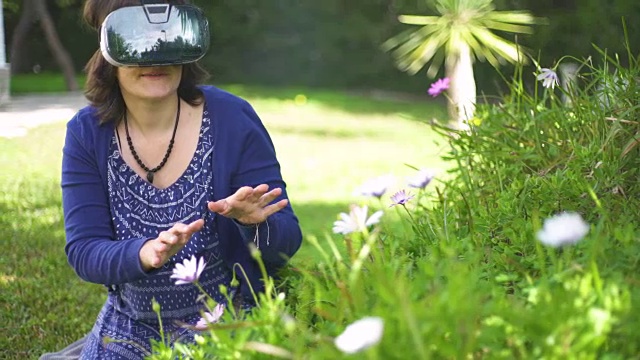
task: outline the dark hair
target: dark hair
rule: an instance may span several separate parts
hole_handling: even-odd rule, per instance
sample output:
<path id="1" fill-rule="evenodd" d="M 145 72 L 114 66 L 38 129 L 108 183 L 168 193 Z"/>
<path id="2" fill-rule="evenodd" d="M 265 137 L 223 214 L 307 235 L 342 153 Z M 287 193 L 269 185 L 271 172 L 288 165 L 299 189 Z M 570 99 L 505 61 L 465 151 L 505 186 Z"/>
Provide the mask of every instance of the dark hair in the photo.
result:
<path id="1" fill-rule="evenodd" d="M 106 61 L 100 50 L 97 50 L 85 66 L 87 76 L 85 92 L 85 96 L 92 106 L 96 108 L 100 123 L 112 121 L 118 122 L 123 116 L 126 108 L 116 76 L 117 68 Z M 178 96 L 191 105 L 198 105 L 202 103 L 203 99 L 202 93 L 197 86 L 210 76 L 204 68 L 196 62 L 183 65 L 181 81 L 178 87 Z M 140 5 L 140 0 L 86 0 L 84 8 L 83 17 L 86 23 L 93 29 L 99 32 L 102 23 L 109 13 L 123 7 Z M 189 0 L 172 0 L 168 3 L 177 5 L 188 4 Z"/>

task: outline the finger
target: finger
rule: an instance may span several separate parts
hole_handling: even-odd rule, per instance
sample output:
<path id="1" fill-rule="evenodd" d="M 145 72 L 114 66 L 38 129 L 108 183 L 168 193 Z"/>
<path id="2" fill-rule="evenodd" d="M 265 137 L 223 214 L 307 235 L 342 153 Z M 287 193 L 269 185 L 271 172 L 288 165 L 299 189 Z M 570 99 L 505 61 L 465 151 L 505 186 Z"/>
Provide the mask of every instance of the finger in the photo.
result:
<path id="1" fill-rule="evenodd" d="M 165 257 L 164 254 L 168 253 L 171 249 L 172 245 L 167 243 L 159 242 L 154 248 L 156 255 L 157 256 L 162 258 Z"/>
<path id="2" fill-rule="evenodd" d="M 188 224 L 187 228 L 187 232 L 189 235 L 190 236 L 199 231 L 204 227 L 204 220 L 202 219 L 198 219 L 200 220 L 197 220 Z"/>
<path id="3" fill-rule="evenodd" d="M 260 184 L 253 189 L 259 191 L 260 191 L 264 193 L 268 191 L 269 189 L 269 185 L 267 184 Z"/>
<path id="4" fill-rule="evenodd" d="M 177 238 L 180 239 L 174 244 L 159 243 L 158 246 L 154 247 L 155 252 L 157 257 L 158 255 L 162 259 L 163 263 L 180 251 L 184 247 L 185 243 L 189 240 L 189 237 L 182 236 Z"/>
<path id="5" fill-rule="evenodd" d="M 162 232 L 157 239 L 151 240 L 144 244 L 140 252 L 140 256 L 143 266 L 146 270 L 150 270 L 152 268 L 161 268 L 166 262 L 175 252 L 176 247 L 165 243 L 161 240 L 167 236 L 174 236 L 166 232 Z"/>
<path id="6" fill-rule="evenodd" d="M 174 234 L 178 236 L 182 235 L 187 232 L 188 232 L 189 228 L 189 225 L 181 223 L 175 223 L 171 229 L 169 231 Z"/>
<path id="7" fill-rule="evenodd" d="M 168 259 L 168 254 L 167 254 L 171 247 L 169 245 L 159 242 L 152 247 L 152 252 L 150 261 L 150 265 L 155 268 L 158 268 L 165 264 L 167 257 Z"/>
<path id="8" fill-rule="evenodd" d="M 253 188 L 247 186 L 243 186 L 237 190 L 235 194 L 229 197 L 238 201 L 243 201 L 247 199 L 253 192 Z"/>
<path id="9" fill-rule="evenodd" d="M 266 184 L 263 184 L 259 185 L 253 189 L 250 198 L 257 202 L 269 189 L 269 186 Z"/>
<path id="10" fill-rule="evenodd" d="M 177 246 L 182 247 L 189 240 L 190 236 L 188 230 L 188 226 L 184 224 L 175 224 L 168 232 L 175 236 L 175 240 L 171 242 L 164 242 L 169 244 L 173 247 Z"/>
<path id="11" fill-rule="evenodd" d="M 164 262 L 163 258 L 157 255 L 155 255 L 151 260 L 149 265 L 153 268 L 160 268 L 163 264 L 164 266 Z"/>
<path id="12" fill-rule="evenodd" d="M 288 203 L 288 199 L 283 199 L 274 204 L 265 207 L 264 209 L 264 213 L 265 217 L 267 217 L 281 210 L 286 207 Z"/>
<path id="13" fill-rule="evenodd" d="M 260 198 L 259 203 L 262 207 L 270 203 L 277 198 L 282 194 L 282 189 L 278 188 L 277 188 L 265 194 Z"/>
<path id="14" fill-rule="evenodd" d="M 221 214 L 226 214 L 229 210 L 230 212 L 230 207 L 226 199 L 224 199 L 214 202 L 209 202 L 208 205 L 209 210 L 213 212 Z"/>
<path id="15" fill-rule="evenodd" d="M 158 239 L 159 239 L 161 243 L 171 246 L 175 245 L 178 241 L 178 235 L 173 233 L 173 232 L 168 231 L 164 231 L 159 234 Z"/>
<path id="16" fill-rule="evenodd" d="M 204 224 L 204 219 L 199 219 L 188 224 L 177 223 L 167 232 L 175 237 L 169 242 L 164 242 L 173 245 L 184 246 L 190 239 L 195 232 L 199 231 L 203 228 Z"/>

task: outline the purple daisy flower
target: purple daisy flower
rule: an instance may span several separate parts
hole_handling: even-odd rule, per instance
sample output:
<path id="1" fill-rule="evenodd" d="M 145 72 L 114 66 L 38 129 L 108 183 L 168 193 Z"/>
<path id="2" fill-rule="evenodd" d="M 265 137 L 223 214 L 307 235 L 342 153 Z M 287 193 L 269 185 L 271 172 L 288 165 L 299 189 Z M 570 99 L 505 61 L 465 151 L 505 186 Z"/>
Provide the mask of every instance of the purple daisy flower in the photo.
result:
<path id="1" fill-rule="evenodd" d="M 423 189 L 431 182 L 435 175 L 435 171 L 428 169 L 420 169 L 416 175 L 409 179 L 408 185 L 413 188 Z"/>
<path id="2" fill-rule="evenodd" d="M 339 214 L 340 219 L 334 222 L 333 229 L 333 233 L 346 235 L 355 232 L 362 232 L 369 227 L 378 223 L 383 214 L 382 210 L 374 213 L 368 218 L 368 208 L 366 205 L 362 207 L 356 206 L 352 208 L 349 214 L 343 213 Z"/>
<path id="3" fill-rule="evenodd" d="M 200 331 L 207 330 L 210 324 L 217 323 L 224 313 L 225 305 L 223 304 L 219 304 L 215 307 L 213 312 L 205 312 L 203 317 L 199 320 L 195 326 L 195 329 Z"/>
<path id="4" fill-rule="evenodd" d="M 542 68 L 536 78 L 537 80 L 542 81 L 542 83 L 543 87 L 552 89 L 558 84 L 558 76 L 556 72 L 548 68 Z"/>
<path id="5" fill-rule="evenodd" d="M 390 197 L 393 203 L 389 206 L 400 205 L 404 205 L 411 200 L 414 196 L 404 190 L 400 190 Z"/>
<path id="6" fill-rule="evenodd" d="M 173 273 L 169 278 L 176 279 L 175 284 L 176 285 L 188 284 L 197 281 L 202 272 L 206 266 L 206 262 L 204 261 L 204 257 L 200 257 L 198 261 L 195 256 L 192 256 L 191 259 L 186 259 L 181 263 L 177 263 L 173 269 Z"/>
<path id="7" fill-rule="evenodd" d="M 433 83 L 429 89 L 427 93 L 433 97 L 436 97 L 449 88 L 450 84 L 450 79 L 447 77 L 440 79 Z"/>
<path id="8" fill-rule="evenodd" d="M 363 184 L 356 190 L 356 194 L 360 195 L 373 197 L 380 198 L 384 195 L 389 187 L 394 184 L 395 178 L 390 174 L 385 175 L 370 179 Z"/>

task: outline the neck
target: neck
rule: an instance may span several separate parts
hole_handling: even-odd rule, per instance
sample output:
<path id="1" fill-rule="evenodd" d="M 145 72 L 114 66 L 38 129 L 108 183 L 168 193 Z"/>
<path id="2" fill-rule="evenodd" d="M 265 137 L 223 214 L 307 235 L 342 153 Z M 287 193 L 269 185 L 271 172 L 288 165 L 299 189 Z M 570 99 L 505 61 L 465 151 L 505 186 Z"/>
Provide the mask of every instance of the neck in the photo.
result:
<path id="1" fill-rule="evenodd" d="M 143 134 L 151 134 L 155 132 L 163 132 L 169 129 L 173 129 L 175 123 L 178 104 L 177 94 L 175 94 L 166 98 L 149 101 L 150 100 L 139 100 L 128 97 L 123 94 L 124 101 L 126 106 L 127 116 L 127 120 L 131 128 L 133 126 L 139 129 Z"/>

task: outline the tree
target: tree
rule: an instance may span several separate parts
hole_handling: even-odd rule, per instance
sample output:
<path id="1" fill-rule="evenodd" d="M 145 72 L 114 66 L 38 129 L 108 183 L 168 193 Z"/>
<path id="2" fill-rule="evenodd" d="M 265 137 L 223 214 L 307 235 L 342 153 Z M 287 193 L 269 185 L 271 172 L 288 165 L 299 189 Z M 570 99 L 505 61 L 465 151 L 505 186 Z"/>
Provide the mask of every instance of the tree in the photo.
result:
<path id="1" fill-rule="evenodd" d="M 437 16 L 400 15 L 399 21 L 406 24 L 422 26 L 418 29 L 409 29 L 383 43 L 383 49 L 392 52 L 400 69 L 411 74 L 417 73 L 431 60 L 427 75 L 434 78 L 443 62 L 445 66 L 445 76 L 450 79 L 448 110 L 450 119 L 458 129 L 467 127 L 467 121 L 471 119 L 475 110 L 476 94 L 476 86 L 473 71 L 473 59 L 486 60 L 496 68 L 505 61 L 516 63 L 526 61 L 524 50 L 517 44 L 497 36 L 492 30 L 515 33 L 532 33 L 531 25 L 537 21 L 528 11 L 496 11 L 492 0 L 434 0 Z"/>
<path id="2" fill-rule="evenodd" d="M 4 105 L 9 101 L 10 93 L 10 72 L 7 67 L 6 58 L 6 51 L 5 42 L 3 1 L 0 0 L 0 106 Z"/>
<path id="3" fill-rule="evenodd" d="M 75 76 L 75 72 L 72 60 L 69 54 L 62 44 L 58 35 L 52 18 L 48 10 L 45 0 L 24 0 L 22 6 L 22 11 L 21 16 L 14 33 L 11 44 L 11 57 L 10 61 L 13 73 L 20 60 L 21 49 L 25 47 L 25 41 L 30 30 L 35 22 L 39 22 L 50 49 L 64 76 L 66 84 L 68 90 L 77 90 L 78 87 Z M 62 3 L 67 6 L 68 1 Z"/>

